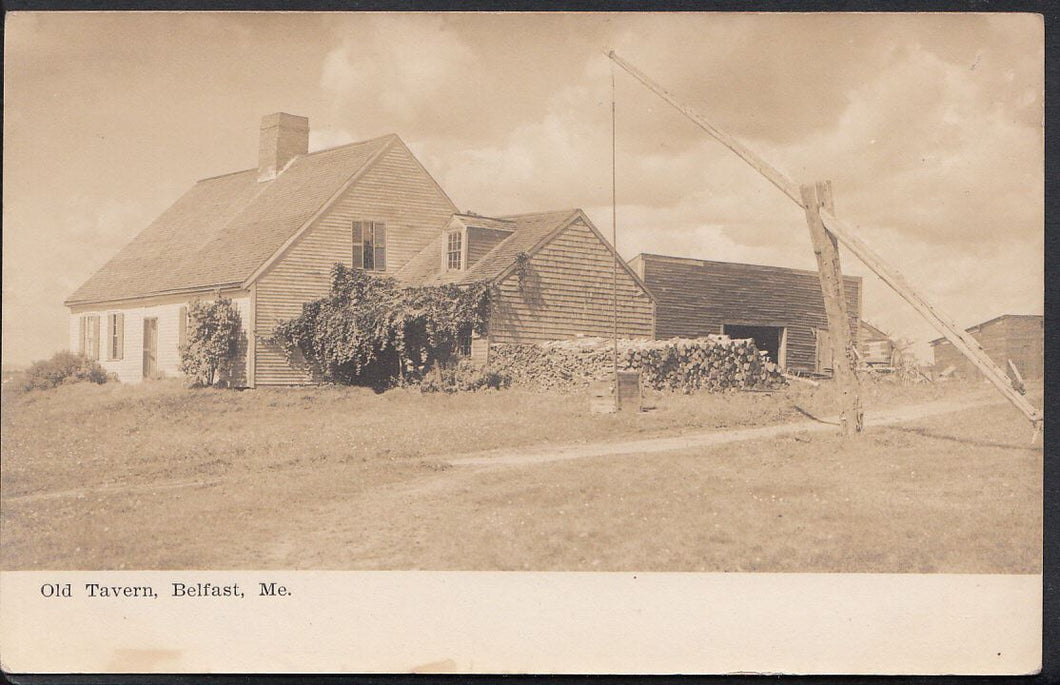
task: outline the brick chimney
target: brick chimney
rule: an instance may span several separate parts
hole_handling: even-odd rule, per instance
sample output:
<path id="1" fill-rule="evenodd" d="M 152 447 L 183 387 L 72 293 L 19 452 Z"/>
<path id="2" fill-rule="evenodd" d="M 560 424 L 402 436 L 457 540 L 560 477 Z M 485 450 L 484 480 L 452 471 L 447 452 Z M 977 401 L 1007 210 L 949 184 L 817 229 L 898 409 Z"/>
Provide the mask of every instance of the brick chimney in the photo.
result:
<path id="1" fill-rule="evenodd" d="M 259 150 L 259 182 L 274 180 L 292 158 L 308 153 L 309 122 L 308 118 L 280 112 L 264 116 L 261 123 Z"/>

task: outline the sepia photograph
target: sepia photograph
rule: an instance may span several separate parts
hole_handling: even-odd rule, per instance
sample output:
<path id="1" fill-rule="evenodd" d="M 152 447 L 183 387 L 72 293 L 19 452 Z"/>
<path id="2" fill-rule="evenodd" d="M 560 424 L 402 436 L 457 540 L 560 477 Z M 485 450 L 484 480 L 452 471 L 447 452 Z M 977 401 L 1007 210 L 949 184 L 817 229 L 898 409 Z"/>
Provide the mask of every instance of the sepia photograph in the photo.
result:
<path id="1" fill-rule="evenodd" d="M 659 607 L 693 595 L 662 589 L 671 581 L 823 583 L 992 578 L 1040 593 L 1043 553 L 1044 199 L 1044 25 L 1041 15 L 892 13 L 395 13 L 17 12 L 6 15 L 4 53 L 2 463 L 0 467 L 0 596 L 9 603 L 0 631 L 10 671 L 16 606 L 131 608 L 140 598 L 213 607 L 307 596 L 294 571 L 352 588 L 360 577 L 427 584 L 449 572 L 472 589 L 529 577 L 562 583 L 657 573 Z M 448 656 L 425 670 L 607 670 L 583 654 L 532 663 Z M 967 661 L 972 672 L 1017 672 L 1040 657 L 1041 609 L 1005 615 L 1028 635 L 1029 661 Z M 117 672 L 185 668 L 173 654 L 133 650 L 106 663 Z M 792 661 L 791 672 L 833 672 L 832 662 Z M 924 672 L 900 659 L 862 672 Z M 675 672 L 646 658 L 644 672 Z M 360 670 L 357 658 L 330 667 Z"/>

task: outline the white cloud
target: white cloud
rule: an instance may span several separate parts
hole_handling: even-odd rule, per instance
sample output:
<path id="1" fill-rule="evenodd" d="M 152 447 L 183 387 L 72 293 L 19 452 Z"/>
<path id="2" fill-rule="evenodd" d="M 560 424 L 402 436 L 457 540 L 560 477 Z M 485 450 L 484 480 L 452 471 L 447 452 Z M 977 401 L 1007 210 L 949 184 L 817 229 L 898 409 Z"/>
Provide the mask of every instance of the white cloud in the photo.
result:
<path id="1" fill-rule="evenodd" d="M 374 109 L 402 121 L 411 121 L 426 110 L 446 107 L 446 99 L 459 97 L 461 84 L 473 67 L 472 51 L 441 17 L 425 15 L 388 15 L 359 16 L 356 22 L 345 22 L 340 44 L 325 56 L 319 85 L 334 95 L 336 108 L 351 109 L 351 114 Z"/>
<path id="2" fill-rule="evenodd" d="M 1041 309 L 1043 22 L 1033 15 L 892 15 L 618 14 L 391 14 L 246 15 L 49 18 L 46 23 L 11 34 L 5 148 L 5 268 L 5 305 L 21 319 L 65 316 L 60 300 L 198 177 L 252 165 L 256 139 L 239 137 L 263 113 L 280 109 L 312 115 L 311 150 L 398 132 L 461 208 L 500 213 L 581 206 L 610 233 L 610 71 L 601 49 L 613 47 L 697 109 L 759 149 L 799 182 L 831 178 L 839 213 L 938 304 L 968 325 L 1002 312 Z M 802 212 L 753 171 L 623 72 L 617 71 L 619 246 L 624 254 L 646 251 L 813 268 Z M 905 305 L 846 254 L 843 270 L 866 275 L 865 309 L 869 318 L 899 334 L 932 336 Z M 136 86 L 110 93 L 103 82 L 120 76 Z M 78 107 L 54 107 L 55 92 L 66 93 Z M 5 319 L 5 356 L 16 349 Z"/>
<path id="3" fill-rule="evenodd" d="M 1025 89 L 1008 100 L 1000 99 L 996 84 L 1003 80 L 983 57 L 975 71 L 959 60 L 947 60 L 915 44 L 887 51 L 878 69 L 866 74 L 843 94 L 833 124 L 786 143 L 748 141 L 799 182 L 833 179 L 839 210 L 875 248 L 937 304 L 967 326 L 999 313 L 1041 311 L 1044 278 L 1041 270 L 1043 181 L 1040 165 L 1042 140 L 1040 128 L 1028 124 L 1023 108 L 1041 106 Z M 619 249 L 627 259 L 640 251 L 815 269 L 801 209 L 703 132 L 688 137 L 687 124 L 643 91 L 634 97 L 620 95 L 618 180 Z M 608 73 L 589 57 L 578 79 L 550 96 L 546 113 L 481 146 L 465 140 L 430 145 L 443 170 L 443 186 L 458 189 L 476 210 L 495 213 L 584 206 L 606 235 L 610 235 L 610 99 Z M 844 271 L 865 278 L 865 315 L 896 334 L 927 341 L 937 333 L 851 254 L 844 254 Z"/>
<path id="4" fill-rule="evenodd" d="M 328 128 L 314 129 L 311 128 L 309 136 L 309 151 L 311 152 L 339 146 L 354 142 L 363 138 L 363 136 L 356 136 L 344 129 L 332 129 Z"/>

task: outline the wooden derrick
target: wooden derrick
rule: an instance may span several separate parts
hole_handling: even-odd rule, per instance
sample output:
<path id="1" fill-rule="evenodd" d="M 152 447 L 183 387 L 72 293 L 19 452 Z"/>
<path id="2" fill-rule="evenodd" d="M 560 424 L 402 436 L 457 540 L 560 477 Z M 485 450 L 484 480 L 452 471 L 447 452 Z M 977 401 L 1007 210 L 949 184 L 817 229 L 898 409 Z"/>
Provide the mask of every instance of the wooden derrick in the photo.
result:
<path id="1" fill-rule="evenodd" d="M 1013 386 L 1011 379 L 986 353 L 978 341 L 932 304 L 908 283 L 900 272 L 889 264 L 864 242 L 849 225 L 837 218 L 829 208 L 820 208 L 820 217 L 826 229 L 929 322 L 959 351 L 1015 406 L 1040 430 L 1043 414 L 1028 402 Z M 694 110 L 681 102 L 637 68 L 620 57 L 613 50 L 608 53 L 608 57 L 648 88 L 737 155 L 772 183 L 798 205 L 805 207 L 799 186 L 775 167 L 736 138 L 712 124 Z"/>
<path id="2" fill-rule="evenodd" d="M 822 207 L 834 212 L 830 181 L 813 185 L 802 185 L 801 196 L 818 266 L 822 292 L 828 321 L 833 360 L 833 373 L 840 395 L 840 428 L 842 435 L 859 434 L 863 429 L 863 414 L 860 396 L 860 385 L 856 370 L 857 366 L 857 349 L 851 334 L 844 293 L 837 238 L 824 228 L 820 213 Z"/>

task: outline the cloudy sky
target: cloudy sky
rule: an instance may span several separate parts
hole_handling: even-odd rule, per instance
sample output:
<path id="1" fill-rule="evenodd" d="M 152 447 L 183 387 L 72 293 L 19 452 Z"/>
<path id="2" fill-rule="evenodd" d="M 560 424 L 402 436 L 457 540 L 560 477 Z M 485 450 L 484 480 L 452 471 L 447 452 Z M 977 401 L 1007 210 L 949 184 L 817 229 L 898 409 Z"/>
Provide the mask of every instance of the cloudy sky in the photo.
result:
<path id="1" fill-rule="evenodd" d="M 492 14 L 94 14 L 7 14 L 5 54 L 3 206 L 3 362 L 20 365 L 68 346 L 64 298 L 199 178 L 255 167 L 260 116 L 279 110 L 310 117 L 311 151 L 392 132 L 400 135 L 461 208 L 486 214 L 580 207 L 610 236 L 610 63 L 603 53 L 611 47 L 721 127 L 741 138 L 799 182 L 832 179 L 838 213 L 942 309 L 967 326 L 1003 313 L 1043 312 L 1043 26 L 1034 15 Z M 806 268 L 816 267 L 801 208 L 621 70 L 616 74 L 618 246 L 625 258 L 645 252 Z M 890 333 L 924 342 L 937 334 L 852 256 L 844 252 L 843 271 L 865 277 L 864 317 Z"/>

